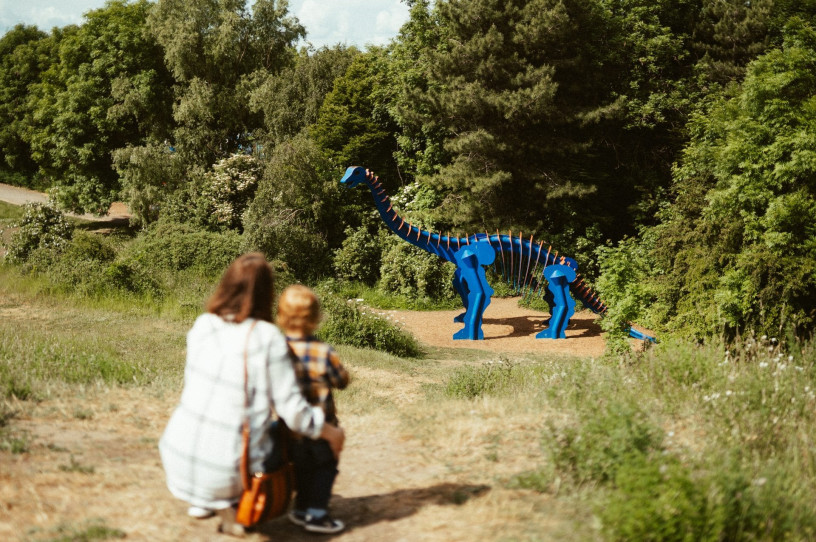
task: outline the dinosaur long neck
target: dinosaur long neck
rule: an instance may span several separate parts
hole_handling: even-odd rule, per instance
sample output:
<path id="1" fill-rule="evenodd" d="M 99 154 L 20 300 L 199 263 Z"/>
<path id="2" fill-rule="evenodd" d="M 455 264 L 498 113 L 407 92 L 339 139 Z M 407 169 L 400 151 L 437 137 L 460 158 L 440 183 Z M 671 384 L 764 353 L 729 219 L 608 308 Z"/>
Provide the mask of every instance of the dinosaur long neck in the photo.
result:
<path id="1" fill-rule="evenodd" d="M 468 239 L 455 237 L 434 233 L 413 225 L 400 216 L 393 208 L 390 198 L 376 176 L 372 179 L 366 179 L 366 183 L 371 191 L 375 206 L 384 222 L 394 233 L 404 240 L 420 248 L 451 262 L 455 261 L 454 254 L 461 246 L 468 243 Z"/>

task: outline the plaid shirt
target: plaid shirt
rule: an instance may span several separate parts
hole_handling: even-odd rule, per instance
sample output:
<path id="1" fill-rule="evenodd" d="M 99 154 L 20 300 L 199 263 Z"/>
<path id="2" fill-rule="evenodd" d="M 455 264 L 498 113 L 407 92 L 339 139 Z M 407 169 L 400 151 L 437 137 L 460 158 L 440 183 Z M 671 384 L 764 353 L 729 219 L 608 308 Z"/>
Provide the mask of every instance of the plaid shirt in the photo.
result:
<path id="1" fill-rule="evenodd" d="M 304 338 L 296 338 L 287 336 L 288 343 L 297 356 L 298 360 L 295 364 L 295 373 L 300 384 L 302 392 L 310 404 L 322 407 L 325 413 L 326 422 L 337 426 L 338 421 L 331 388 L 344 389 L 349 381 L 349 375 L 340 362 L 338 355 L 331 346 L 311 336 Z"/>

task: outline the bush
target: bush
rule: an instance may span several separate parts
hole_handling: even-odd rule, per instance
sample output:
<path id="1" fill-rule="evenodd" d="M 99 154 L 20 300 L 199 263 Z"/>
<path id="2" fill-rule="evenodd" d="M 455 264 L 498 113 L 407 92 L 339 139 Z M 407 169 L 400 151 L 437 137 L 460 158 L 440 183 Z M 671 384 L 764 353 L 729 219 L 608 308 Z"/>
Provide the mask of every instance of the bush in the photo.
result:
<path id="1" fill-rule="evenodd" d="M 338 181 L 341 175 L 313 141 L 302 134 L 276 145 L 269 159 L 255 197 L 244 216 L 245 249 L 262 251 L 269 260 L 283 261 L 297 278 L 307 282 L 325 275 L 331 271 L 331 250 L 339 248 L 345 238 L 344 233 L 346 225 L 360 222 L 358 206 L 350 202 L 359 201 L 366 195 L 363 191 L 342 191 Z"/>
<path id="2" fill-rule="evenodd" d="M 515 379 L 515 366 L 507 358 L 501 357 L 496 361 L 490 361 L 479 367 L 465 367 L 457 368 L 445 383 L 445 394 L 450 397 L 455 398 L 473 399 L 503 390 Z"/>
<path id="3" fill-rule="evenodd" d="M 99 262 L 109 262 L 114 260 L 116 256 L 116 251 L 106 239 L 99 235 L 77 230 L 61 257 L 71 262 L 75 262 L 81 260 L 89 260 Z"/>
<path id="4" fill-rule="evenodd" d="M 241 236 L 236 232 L 219 233 L 200 230 L 193 226 L 165 221 L 159 221 L 131 244 L 122 259 L 132 265 L 148 270 L 159 269 L 176 271 L 188 269 L 193 269 L 202 273 L 209 277 L 218 277 L 241 252 Z"/>
<path id="5" fill-rule="evenodd" d="M 326 317 L 318 332 L 320 338 L 331 344 L 345 344 L 358 347 L 380 350 L 402 357 L 418 357 L 421 353 L 419 345 L 414 337 L 390 323 L 372 314 L 359 310 L 357 306 L 349 303 L 333 294 L 321 288 L 320 293 L 323 313 Z"/>
<path id="6" fill-rule="evenodd" d="M 162 216 L 173 221 L 193 224 L 201 228 L 216 231 L 236 230 L 243 231 L 243 215 L 255 194 L 262 169 L 261 163 L 252 155 L 240 153 L 221 160 L 212 166 L 212 170 L 205 172 L 200 171 L 192 173 L 184 189 L 177 192 L 168 202 L 162 212 Z"/>
<path id="7" fill-rule="evenodd" d="M 246 238 L 243 246 L 245 251 L 259 251 L 266 255 L 267 259 L 283 263 L 286 270 L 298 278 L 305 281 L 315 279 L 326 274 L 330 268 L 329 248 L 325 239 L 321 234 L 298 223 L 276 218 L 266 217 L 270 220 L 268 224 L 257 223 L 251 236 Z"/>
<path id="8" fill-rule="evenodd" d="M 132 215 L 130 221 L 132 225 L 146 226 L 158 219 L 164 203 L 180 184 L 182 179 L 182 165 L 179 157 L 165 144 L 153 143 L 138 147 L 129 146 L 115 150 L 113 154 L 113 163 L 122 183 L 122 195 L 127 203 Z"/>
<path id="9" fill-rule="evenodd" d="M 395 293 L 412 297 L 436 299 L 453 299 L 456 295 L 452 285 L 455 269 L 454 265 L 412 245 L 393 235 L 389 235 L 383 250 L 382 263 L 380 270 L 381 277 L 378 287 L 382 291 Z"/>
<path id="10" fill-rule="evenodd" d="M 663 432 L 649 421 L 645 413 L 635 405 L 624 403 L 601 404 L 583 413 L 580 426 L 569 426 L 559 429 L 550 426 L 553 461 L 558 469 L 565 473 L 569 473 L 576 483 L 607 483 L 616 479 L 619 469 L 629 461 L 658 456 L 662 450 Z"/>
<path id="11" fill-rule="evenodd" d="M 13 233 L 7 247 L 6 259 L 15 263 L 21 263 L 26 261 L 35 249 L 46 249 L 58 252 L 65 248 L 73 234 L 73 228 L 63 213 L 51 204 L 27 203 L 24 207 L 24 214 L 22 218 L 15 226 L 20 229 Z"/>
<path id="12" fill-rule="evenodd" d="M 381 239 L 376 235 L 371 234 L 368 227 L 364 226 L 358 228 L 346 228 L 345 232 L 346 236 L 340 249 L 336 250 L 334 254 L 334 267 L 337 278 L 353 281 L 359 281 L 367 285 L 372 285 L 377 282 L 381 265 L 382 249 Z"/>

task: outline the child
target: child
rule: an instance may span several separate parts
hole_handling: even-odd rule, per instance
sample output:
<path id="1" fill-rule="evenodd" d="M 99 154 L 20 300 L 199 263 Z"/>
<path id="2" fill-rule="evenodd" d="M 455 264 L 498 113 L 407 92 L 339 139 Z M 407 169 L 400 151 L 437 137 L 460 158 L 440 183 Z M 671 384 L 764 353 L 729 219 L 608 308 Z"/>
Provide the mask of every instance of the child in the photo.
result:
<path id="1" fill-rule="evenodd" d="M 338 426 L 338 422 L 331 388 L 343 389 L 347 386 L 349 377 L 332 347 L 312 336 L 320 321 L 320 304 L 314 292 L 303 285 L 291 285 L 283 291 L 278 303 L 277 323 L 284 333 L 291 348 L 296 355 L 295 369 L 304 397 L 313 405 L 323 407 L 325 414 L 325 423 Z M 295 466 L 296 492 L 294 508 L 288 516 L 291 521 L 311 532 L 326 533 L 335 533 L 344 529 L 344 523 L 329 516 L 328 505 L 337 472 L 338 461 L 325 439 L 294 439 L 292 446 L 292 458 Z"/>

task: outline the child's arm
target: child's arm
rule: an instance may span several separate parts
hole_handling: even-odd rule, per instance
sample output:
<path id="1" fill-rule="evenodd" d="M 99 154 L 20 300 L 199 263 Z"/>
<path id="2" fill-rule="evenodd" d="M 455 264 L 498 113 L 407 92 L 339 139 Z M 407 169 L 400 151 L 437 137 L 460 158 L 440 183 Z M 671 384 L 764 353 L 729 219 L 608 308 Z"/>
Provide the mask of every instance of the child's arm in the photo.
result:
<path id="1" fill-rule="evenodd" d="M 327 355 L 328 362 L 326 369 L 326 379 L 329 386 L 338 389 L 343 389 L 348 385 L 349 379 L 349 375 L 345 368 L 342 365 L 337 354 L 333 348 L 329 345 Z"/>

